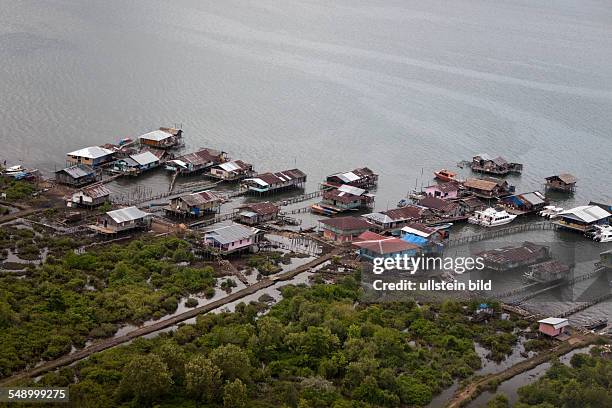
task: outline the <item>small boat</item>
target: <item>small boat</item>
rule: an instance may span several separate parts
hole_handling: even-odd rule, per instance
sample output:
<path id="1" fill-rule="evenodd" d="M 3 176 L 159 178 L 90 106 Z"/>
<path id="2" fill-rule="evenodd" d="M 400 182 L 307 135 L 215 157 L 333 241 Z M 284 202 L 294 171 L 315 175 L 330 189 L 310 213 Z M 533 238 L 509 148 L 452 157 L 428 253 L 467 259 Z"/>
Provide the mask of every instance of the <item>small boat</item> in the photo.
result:
<path id="1" fill-rule="evenodd" d="M 7 176 L 11 176 L 15 174 L 25 172 L 26 170 L 23 166 L 19 165 L 14 165 L 16 166 L 12 166 L 5 169 L 2 174 L 6 175 Z"/>
<path id="2" fill-rule="evenodd" d="M 435 171 L 434 174 L 436 179 L 447 182 L 450 181 L 455 181 L 456 179 L 457 174 L 446 169 L 440 169 L 442 170 Z"/>
<path id="3" fill-rule="evenodd" d="M 17 165 L 6 168 L 1 174 L 6 177 L 10 177 L 16 180 L 21 180 L 25 179 L 27 180 L 35 178 L 37 173 L 38 173 L 38 169 L 27 169 L 20 165 Z"/>
<path id="4" fill-rule="evenodd" d="M 607 243 L 608 242 L 612 242 L 612 225 L 596 225 L 592 231 L 585 233 L 586 236 L 592 239 L 597 242 Z"/>
<path id="5" fill-rule="evenodd" d="M 408 201 L 406 199 L 402 199 L 398 202 L 397 207 L 399 208 L 406 207 L 404 206 L 408 205 Z"/>
<path id="6" fill-rule="evenodd" d="M 585 329 L 590 330 L 596 330 L 605 328 L 608 324 L 608 320 L 607 318 L 603 318 L 603 319 L 596 320 L 587 322 L 584 326 Z"/>
<path id="7" fill-rule="evenodd" d="M 503 210 L 499 211 L 494 208 L 488 208 L 481 211 L 476 211 L 474 215 L 468 219 L 469 223 L 475 224 L 487 227 L 491 227 L 508 224 L 514 220 L 518 216 L 510 214 Z"/>
<path id="8" fill-rule="evenodd" d="M 554 206 L 545 206 L 538 214 L 543 217 L 547 218 L 552 219 L 557 217 L 559 213 L 563 212 L 564 210 L 563 208 Z"/>

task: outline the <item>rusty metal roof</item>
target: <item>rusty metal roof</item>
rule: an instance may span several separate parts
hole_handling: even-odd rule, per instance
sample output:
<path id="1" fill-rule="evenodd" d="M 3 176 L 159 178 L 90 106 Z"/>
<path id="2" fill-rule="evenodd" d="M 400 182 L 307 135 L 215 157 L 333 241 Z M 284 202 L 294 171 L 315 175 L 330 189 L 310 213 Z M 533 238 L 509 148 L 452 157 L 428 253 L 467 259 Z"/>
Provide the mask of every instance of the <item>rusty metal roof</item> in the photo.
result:
<path id="1" fill-rule="evenodd" d="M 261 202 L 257 203 L 247 204 L 240 207 L 240 208 L 249 210 L 257 214 L 262 215 L 274 214 L 279 212 L 279 207 L 271 202 Z"/>
<path id="2" fill-rule="evenodd" d="M 110 190 L 103 184 L 100 183 L 92 185 L 82 188 L 81 190 L 83 194 L 88 196 L 94 199 L 103 197 L 111 195 L 110 194 Z"/>
<path id="3" fill-rule="evenodd" d="M 344 217 L 340 217 L 321 220 L 319 222 L 322 224 L 341 230 L 345 231 L 352 230 L 359 230 L 368 229 L 372 227 L 373 225 L 360 217 L 350 216 L 346 216 Z"/>
<path id="4" fill-rule="evenodd" d="M 546 177 L 546 180 L 549 181 L 554 179 L 558 179 L 562 181 L 563 183 L 568 184 L 572 184 L 576 183 L 577 179 L 576 177 L 569 173 L 560 173 L 562 174 Z"/>
<path id="5" fill-rule="evenodd" d="M 223 199 L 211 191 L 203 191 L 201 192 L 193 193 L 181 196 L 178 198 L 190 206 L 193 206 L 205 204 L 213 202 L 219 202 Z"/>
<path id="6" fill-rule="evenodd" d="M 472 188 L 480 190 L 489 191 L 491 191 L 495 189 L 499 184 L 499 183 L 493 181 L 481 179 L 468 179 L 464 182 L 464 186 L 468 188 Z"/>

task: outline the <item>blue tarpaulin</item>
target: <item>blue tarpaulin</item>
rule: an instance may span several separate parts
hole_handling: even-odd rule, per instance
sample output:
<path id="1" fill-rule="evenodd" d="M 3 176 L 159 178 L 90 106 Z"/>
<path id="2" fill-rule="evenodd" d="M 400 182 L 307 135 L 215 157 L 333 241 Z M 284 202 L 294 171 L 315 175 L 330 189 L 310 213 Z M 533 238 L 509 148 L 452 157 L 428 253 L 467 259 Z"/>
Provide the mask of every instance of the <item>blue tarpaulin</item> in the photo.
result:
<path id="1" fill-rule="evenodd" d="M 427 239 L 424 238 L 416 235 L 410 234 L 406 234 L 402 239 L 407 242 L 412 243 L 416 245 L 422 246 L 428 243 Z"/>

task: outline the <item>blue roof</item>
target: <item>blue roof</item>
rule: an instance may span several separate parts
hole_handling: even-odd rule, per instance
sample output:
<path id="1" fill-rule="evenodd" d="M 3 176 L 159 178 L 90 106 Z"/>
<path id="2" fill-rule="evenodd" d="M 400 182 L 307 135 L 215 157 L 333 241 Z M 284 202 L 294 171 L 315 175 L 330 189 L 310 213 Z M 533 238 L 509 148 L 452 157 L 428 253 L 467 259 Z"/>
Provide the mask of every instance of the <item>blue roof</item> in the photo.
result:
<path id="1" fill-rule="evenodd" d="M 420 246 L 424 245 L 428 242 L 427 239 L 411 234 L 406 234 L 402 239 L 407 242 L 415 244 Z"/>

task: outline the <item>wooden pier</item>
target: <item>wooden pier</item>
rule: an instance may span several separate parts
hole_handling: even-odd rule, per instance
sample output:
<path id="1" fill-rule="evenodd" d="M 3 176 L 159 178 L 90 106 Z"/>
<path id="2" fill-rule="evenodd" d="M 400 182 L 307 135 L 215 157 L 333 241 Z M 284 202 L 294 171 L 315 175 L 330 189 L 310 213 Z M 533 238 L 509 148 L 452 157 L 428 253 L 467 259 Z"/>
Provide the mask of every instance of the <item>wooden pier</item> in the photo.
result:
<path id="1" fill-rule="evenodd" d="M 599 303 L 603 302 L 607 300 L 612 299 L 612 292 L 607 294 L 603 295 L 585 303 L 576 306 L 555 316 L 557 317 L 564 318 L 573 315 L 589 308 Z"/>
<path id="2" fill-rule="evenodd" d="M 235 219 L 239 215 L 233 212 L 231 213 L 227 213 L 218 215 L 212 218 L 195 222 L 191 224 L 189 224 L 189 228 L 193 229 L 197 229 L 207 227 L 221 222 Z"/>
<path id="3" fill-rule="evenodd" d="M 493 239 L 509 235 L 521 233 L 529 231 L 555 230 L 560 227 L 548 221 L 542 221 L 544 222 L 528 223 L 502 228 L 493 228 L 490 230 L 479 233 L 449 239 L 446 248 L 476 242 Z"/>
<path id="4" fill-rule="evenodd" d="M 558 282 L 552 285 L 530 293 L 518 299 L 511 302 L 512 305 L 519 305 L 541 294 L 549 291 L 554 289 L 566 286 L 571 286 L 579 282 L 587 280 L 592 278 L 596 276 L 606 269 L 597 269 L 592 272 L 580 275 L 568 280 Z"/>

